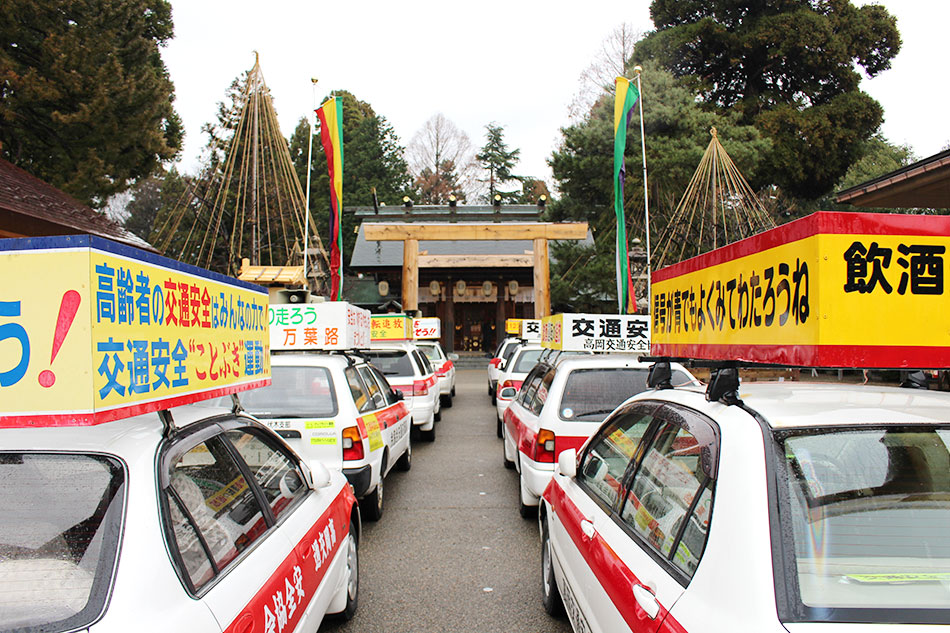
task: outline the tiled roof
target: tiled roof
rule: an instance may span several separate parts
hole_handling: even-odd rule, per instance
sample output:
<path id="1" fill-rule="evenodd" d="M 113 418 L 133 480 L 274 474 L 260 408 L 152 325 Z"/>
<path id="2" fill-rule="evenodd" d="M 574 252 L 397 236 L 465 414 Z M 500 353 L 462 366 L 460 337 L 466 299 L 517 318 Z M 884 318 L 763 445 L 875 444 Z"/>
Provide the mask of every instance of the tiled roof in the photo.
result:
<path id="1" fill-rule="evenodd" d="M 20 227 L 27 225 L 40 228 L 44 235 L 90 234 L 106 238 L 149 251 L 157 252 L 150 244 L 103 215 L 75 200 L 65 193 L 28 173 L 5 160 L 0 159 L 0 230 L 12 234 L 25 234 Z"/>

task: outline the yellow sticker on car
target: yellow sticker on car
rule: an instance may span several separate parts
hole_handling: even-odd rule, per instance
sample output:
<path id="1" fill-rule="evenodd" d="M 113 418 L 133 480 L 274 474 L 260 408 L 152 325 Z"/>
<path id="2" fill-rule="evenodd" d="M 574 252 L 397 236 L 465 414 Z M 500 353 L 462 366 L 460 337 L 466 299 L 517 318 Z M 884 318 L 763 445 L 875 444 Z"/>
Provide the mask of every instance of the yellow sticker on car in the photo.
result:
<path id="1" fill-rule="evenodd" d="M 305 427 L 307 430 L 318 429 L 325 429 L 334 428 L 334 420 L 312 420 L 305 423 Z"/>
<path id="2" fill-rule="evenodd" d="M 369 448 L 371 452 L 383 447 L 383 440 L 381 435 L 379 422 L 375 414 L 369 414 L 361 418 L 364 424 L 367 432 L 367 436 L 369 440 Z"/>
<path id="3" fill-rule="evenodd" d="M 311 445 L 337 445 L 337 438 L 334 436 L 329 437 L 323 436 L 312 436 L 310 440 Z"/>

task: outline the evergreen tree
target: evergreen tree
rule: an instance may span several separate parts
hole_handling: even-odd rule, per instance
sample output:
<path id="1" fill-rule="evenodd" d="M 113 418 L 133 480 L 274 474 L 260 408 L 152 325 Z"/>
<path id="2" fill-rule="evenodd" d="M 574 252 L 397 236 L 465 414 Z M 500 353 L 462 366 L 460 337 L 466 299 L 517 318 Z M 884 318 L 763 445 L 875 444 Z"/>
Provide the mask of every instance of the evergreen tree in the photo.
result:
<path id="1" fill-rule="evenodd" d="M 859 156 L 863 144 L 879 129 L 883 114 L 880 104 L 858 88 L 861 77 L 854 67 L 860 66 L 872 77 L 887 69 L 901 44 L 895 18 L 879 5 L 856 7 L 849 1 L 774 0 L 756 3 L 737 3 L 731 0 L 653 0 L 650 12 L 657 30 L 635 46 L 634 60 L 656 59 L 694 90 L 709 110 L 729 109 L 738 112 L 740 123 L 756 125 L 774 144 L 762 170 L 763 182 L 775 183 L 791 195 L 814 199 L 831 190 Z"/>
<path id="2" fill-rule="evenodd" d="M 171 6 L 167 0 L 56 0 L 3 0 L 0 9 L 0 155 L 83 202 L 100 208 L 108 197 L 129 187 L 133 181 L 147 176 L 179 153 L 183 134 L 180 119 L 173 109 L 174 89 L 158 50 L 173 37 Z"/>
<path id="3" fill-rule="evenodd" d="M 513 170 L 520 157 L 520 149 L 509 149 L 504 140 L 504 128 L 493 122 L 486 126 L 486 143 L 476 156 L 476 160 L 480 163 L 483 169 L 489 172 L 488 178 L 483 181 L 489 185 L 488 202 L 493 201 L 496 194 L 500 195 L 502 203 L 513 203 L 519 199 L 522 178 L 513 174 Z M 501 189 L 508 183 L 518 184 L 518 190 Z"/>
<path id="4" fill-rule="evenodd" d="M 143 239 L 152 243 L 161 229 L 161 218 L 167 218 L 169 214 L 182 200 L 186 189 L 190 184 L 189 179 L 180 175 L 173 166 L 168 170 L 148 177 L 135 184 L 129 191 L 131 195 L 125 209 L 128 215 L 124 222 L 124 227 Z M 193 221 L 193 214 L 187 222 L 186 226 L 192 225 Z"/>
<path id="5" fill-rule="evenodd" d="M 348 91 L 337 91 L 333 93 L 343 99 L 343 151 L 344 155 L 342 233 L 343 243 L 343 267 L 347 269 L 356 239 L 355 231 L 359 223 L 355 215 L 345 210 L 350 207 L 372 205 L 374 187 L 380 203 L 401 204 L 402 197 L 411 193 L 410 177 L 398 136 L 384 116 L 378 115 L 368 103 L 359 100 Z M 330 186 L 326 158 L 317 129 L 313 141 L 310 200 L 311 213 L 326 245 L 329 228 L 330 202 Z M 302 186 L 306 186 L 310 126 L 306 118 L 301 118 L 290 141 L 291 157 Z"/>

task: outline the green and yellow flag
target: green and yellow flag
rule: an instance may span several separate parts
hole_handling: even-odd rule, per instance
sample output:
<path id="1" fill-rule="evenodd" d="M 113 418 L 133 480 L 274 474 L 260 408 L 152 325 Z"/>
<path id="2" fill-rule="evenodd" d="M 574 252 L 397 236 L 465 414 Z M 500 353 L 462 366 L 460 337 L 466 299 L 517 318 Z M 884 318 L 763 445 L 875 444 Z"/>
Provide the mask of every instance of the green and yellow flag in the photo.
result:
<path id="1" fill-rule="evenodd" d="M 623 189 L 625 174 L 624 157 L 628 125 L 636 104 L 639 98 L 639 93 L 635 85 L 625 78 L 619 76 L 616 80 L 616 90 L 614 116 L 614 128 L 615 132 L 613 185 L 614 193 L 614 205 L 617 223 L 616 248 L 616 268 L 619 310 L 621 314 L 629 314 L 636 311 L 636 303 L 628 261 L 626 231 L 623 203 Z"/>

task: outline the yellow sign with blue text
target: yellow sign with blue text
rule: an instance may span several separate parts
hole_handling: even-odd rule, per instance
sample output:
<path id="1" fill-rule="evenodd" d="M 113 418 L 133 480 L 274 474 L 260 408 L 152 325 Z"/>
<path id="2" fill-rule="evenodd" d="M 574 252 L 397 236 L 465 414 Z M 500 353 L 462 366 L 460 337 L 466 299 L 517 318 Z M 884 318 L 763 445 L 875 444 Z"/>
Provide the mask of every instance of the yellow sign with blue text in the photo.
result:
<path id="1" fill-rule="evenodd" d="M 652 355 L 776 363 L 797 366 L 911 368 L 950 367 L 950 312 L 946 308 L 947 249 L 950 244 L 950 218 L 935 216 L 820 212 L 653 273 L 652 281 Z"/>
<path id="2" fill-rule="evenodd" d="M 266 385 L 270 382 L 266 291 L 259 287 L 107 240 L 85 235 L 79 236 L 0 240 L 0 401 L 0 426 L 51 426 L 96 424 Z"/>

